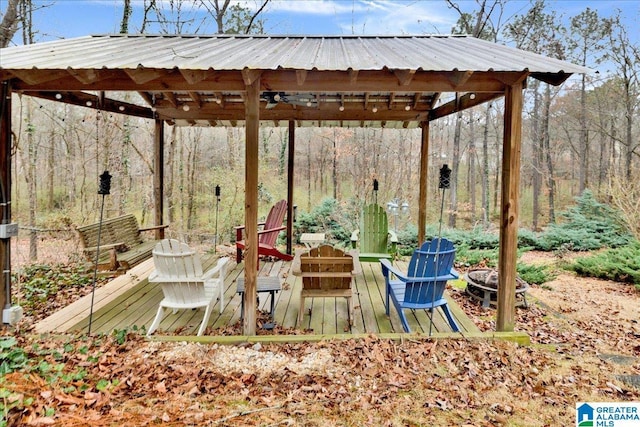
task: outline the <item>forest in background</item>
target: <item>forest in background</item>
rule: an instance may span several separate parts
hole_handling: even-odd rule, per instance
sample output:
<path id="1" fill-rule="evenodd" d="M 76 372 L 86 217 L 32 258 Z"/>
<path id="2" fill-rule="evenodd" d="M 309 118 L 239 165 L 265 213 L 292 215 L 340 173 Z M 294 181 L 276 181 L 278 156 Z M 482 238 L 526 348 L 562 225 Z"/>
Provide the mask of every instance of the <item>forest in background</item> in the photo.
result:
<path id="1" fill-rule="evenodd" d="M 528 12 L 501 23 L 501 9 L 506 1 L 477 1 L 475 10 L 463 11 L 456 2 L 447 1 L 461 16 L 451 33 L 464 33 L 607 71 L 584 76 L 575 76 L 558 88 L 534 80 L 526 90 L 523 124 L 520 226 L 536 231 L 558 221 L 556 213 L 573 203 L 574 198 L 590 188 L 599 200 L 618 208 L 631 229 L 640 223 L 640 132 L 639 43 L 631 39 L 619 16 L 603 17 L 590 8 L 570 19 L 571 26 L 565 28 L 551 6 L 543 1 L 533 2 Z M 108 169 L 113 176 L 111 195 L 105 198 L 107 217 L 133 211 L 144 224 L 151 222 L 153 205 L 153 123 L 139 119 L 14 95 L 13 217 L 32 238 L 32 258 L 37 260 L 37 238 L 43 230 L 67 230 L 74 226 L 97 221 L 99 216 L 98 175 Z M 309 212 L 326 198 L 335 198 L 349 215 L 341 217 L 344 228 L 355 228 L 360 205 L 376 200 L 381 206 L 392 200 L 408 203 L 408 213 L 395 216 L 399 229 L 416 222 L 420 139 L 419 130 L 298 128 L 296 134 L 294 201 L 300 212 Z M 244 222 L 244 128 L 166 128 L 165 178 L 166 222 L 171 224 L 170 234 L 187 239 L 212 240 L 217 230 L 219 242 L 230 242 L 234 226 Z M 443 222 L 451 228 L 492 227 L 499 216 L 497 205 L 499 199 L 503 101 L 497 101 L 430 123 L 428 224 L 439 222 L 441 194 L 437 187 L 438 170 L 445 162 L 453 169 L 451 190 L 446 195 Z M 263 215 L 278 200 L 286 197 L 287 128 L 270 128 L 263 122 L 260 150 L 260 205 Z M 252 10 L 237 6 L 227 9 L 217 1 L 188 3 L 193 7 L 215 5 L 209 11 L 223 33 L 263 32 L 260 9 Z M 159 3 L 144 0 L 150 6 L 140 27 L 144 32 L 187 32 L 181 17 L 188 2 Z M 34 42 L 35 30 L 29 22 L 29 0 L 15 0 L 24 44 Z M 123 0 L 122 33 L 132 25 L 127 15 L 128 0 Z M 373 178 L 380 182 L 380 192 L 373 194 Z M 218 205 L 213 188 L 221 186 L 221 197 Z"/>

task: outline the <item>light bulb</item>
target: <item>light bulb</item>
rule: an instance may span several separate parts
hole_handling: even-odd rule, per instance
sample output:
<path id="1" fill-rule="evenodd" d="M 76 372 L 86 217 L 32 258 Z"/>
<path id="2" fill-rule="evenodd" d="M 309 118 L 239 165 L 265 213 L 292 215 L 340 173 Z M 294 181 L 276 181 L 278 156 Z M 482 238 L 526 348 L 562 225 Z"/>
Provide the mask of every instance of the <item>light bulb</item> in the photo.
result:
<path id="1" fill-rule="evenodd" d="M 182 108 L 183 108 L 184 111 L 189 111 L 190 109 L 189 105 L 185 104 L 184 104 Z"/>

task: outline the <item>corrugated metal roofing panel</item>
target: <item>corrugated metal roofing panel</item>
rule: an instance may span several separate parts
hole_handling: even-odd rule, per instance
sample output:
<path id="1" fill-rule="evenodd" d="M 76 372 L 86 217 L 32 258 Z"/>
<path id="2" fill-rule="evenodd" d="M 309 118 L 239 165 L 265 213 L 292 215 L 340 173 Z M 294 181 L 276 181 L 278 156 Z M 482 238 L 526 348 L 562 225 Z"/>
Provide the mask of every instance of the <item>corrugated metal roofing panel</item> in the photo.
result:
<path id="1" fill-rule="evenodd" d="M 109 68 L 129 69 L 139 67 L 165 69 L 177 68 L 199 70 L 241 70 L 245 68 L 268 70 L 282 69 L 317 70 L 379 70 L 386 69 L 437 71 L 467 70 L 480 71 L 527 71 L 535 73 L 584 73 L 592 70 L 571 63 L 466 36 L 256 36 L 219 35 L 205 36 L 163 35 L 159 36 L 139 35 L 103 35 L 83 37 L 9 48 L 0 49 L 0 69 L 76 69 Z"/>

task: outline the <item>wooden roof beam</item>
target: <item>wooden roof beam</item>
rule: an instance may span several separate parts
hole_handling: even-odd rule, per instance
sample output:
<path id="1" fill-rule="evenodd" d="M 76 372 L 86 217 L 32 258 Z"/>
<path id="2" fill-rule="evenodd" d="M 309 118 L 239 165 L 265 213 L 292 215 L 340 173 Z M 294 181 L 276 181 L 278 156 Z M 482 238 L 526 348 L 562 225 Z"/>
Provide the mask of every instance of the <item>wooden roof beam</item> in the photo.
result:
<path id="1" fill-rule="evenodd" d="M 350 68 L 348 69 L 349 83 L 351 85 L 356 84 L 358 77 L 359 72 Z"/>
<path id="2" fill-rule="evenodd" d="M 462 72 L 458 71 L 450 74 L 450 81 L 452 82 L 454 90 L 457 90 L 469 81 L 469 80 L 474 73 L 474 71 L 466 71 Z"/>
<path id="3" fill-rule="evenodd" d="M 388 107 L 390 109 L 394 108 L 393 107 L 393 103 L 395 100 L 396 92 L 391 92 L 389 96 Z"/>
<path id="4" fill-rule="evenodd" d="M 429 106 L 429 109 L 433 109 L 440 98 L 442 94 L 441 92 L 436 92 L 432 97 L 431 102 Z"/>
<path id="5" fill-rule="evenodd" d="M 245 81 L 250 81 L 260 75 L 261 87 L 270 91 L 290 91 L 293 86 L 300 92 L 330 92 L 334 93 L 347 92 L 390 92 L 399 90 L 398 80 L 392 73 L 370 70 L 355 72 L 332 71 L 312 73 L 308 73 L 303 86 L 297 86 L 297 79 L 294 71 L 269 70 L 264 72 L 256 70 L 246 70 L 242 72 L 234 71 L 212 71 L 209 78 L 189 86 L 188 90 L 202 92 L 242 92 L 246 89 Z M 142 69 L 138 70 L 114 71 L 114 77 L 89 84 L 84 84 L 64 71 L 61 75 L 52 77 L 55 71 L 49 70 L 35 70 L 21 71 L 13 83 L 14 90 L 81 90 L 136 91 L 160 92 L 165 91 L 185 91 L 185 81 L 178 72 L 160 72 Z M 504 91 L 505 82 L 526 77 L 526 73 L 503 72 L 499 73 L 475 72 L 466 83 L 455 89 L 446 72 L 417 72 L 408 85 L 401 89 L 406 92 L 446 92 L 456 90 L 462 92 L 487 92 Z M 57 78 L 54 82 L 48 81 Z"/>
<path id="6" fill-rule="evenodd" d="M 262 70 L 253 70 L 248 68 L 244 68 L 241 73 L 245 85 L 248 86 L 252 84 L 258 79 L 259 79 L 262 74 Z"/>
<path id="7" fill-rule="evenodd" d="M 296 70 L 296 76 L 297 84 L 298 86 L 302 86 L 306 80 L 308 71 L 306 70 Z"/>
<path id="8" fill-rule="evenodd" d="M 412 107 L 414 110 L 418 108 L 419 102 L 422 95 L 422 93 L 420 92 L 416 92 L 414 95 L 413 103 Z"/>
<path id="9" fill-rule="evenodd" d="M 69 76 L 68 71 L 62 70 L 39 70 L 35 71 L 31 70 L 15 70 L 11 72 L 14 76 L 30 85 L 37 85 L 47 83 L 55 80 L 62 79 Z"/>
<path id="10" fill-rule="evenodd" d="M 178 108 L 178 102 L 176 96 L 173 92 L 166 92 L 167 91 L 163 92 L 163 94 L 164 97 L 174 108 Z"/>
<path id="11" fill-rule="evenodd" d="M 179 69 L 180 73 L 189 84 L 195 84 L 200 82 L 206 79 L 209 74 L 209 70 L 189 70 Z"/>
<path id="12" fill-rule="evenodd" d="M 416 70 L 394 70 L 393 72 L 401 86 L 408 86 L 411 82 L 416 72 Z"/>
<path id="13" fill-rule="evenodd" d="M 88 108 L 97 109 L 110 112 L 145 118 L 153 118 L 153 112 L 150 108 L 106 98 L 102 98 L 102 105 L 98 106 L 100 98 L 98 96 L 84 92 L 63 92 L 39 91 L 37 92 L 28 92 L 27 95 L 39 98 Z"/>
<path id="14" fill-rule="evenodd" d="M 495 78 L 507 86 L 513 86 L 525 81 L 529 73 L 527 72 L 523 72 L 519 73 L 495 73 Z M 526 89 L 526 84 L 522 87 Z"/>
<path id="15" fill-rule="evenodd" d="M 141 96 L 144 101 L 150 106 L 153 106 L 154 104 L 154 99 L 152 94 L 148 92 L 142 91 L 138 91 L 137 93 Z"/>
<path id="16" fill-rule="evenodd" d="M 92 69 L 80 70 L 69 67 L 67 69 L 68 73 L 80 82 L 87 85 L 101 81 L 112 77 L 118 73 L 111 70 L 100 70 Z"/>
<path id="17" fill-rule="evenodd" d="M 157 79 L 162 76 L 167 74 L 166 72 L 154 69 L 147 69 L 141 66 L 137 67 L 139 68 L 133 69 L 127 69 L 123 70 L 129 77 L 132 80 L 137 84 L 144 84 L 152 81 Z"/>
<path id="18" fill-rule="evenodd" d="M 503 96 L 504 92 L 496 92 L 494 93 L 468 93 L 457 99 L 450 101 L 450 102 L 430 111 L 429 116 L 430 121 L 470 108 Z"/>
<path id="19" fill-rule="evenodd" d="M 203 102 L 201 96 L 196 92 L 191 91 L 187 93 L 189 94 L 189 95 L 194 102 L 196 104 L 197 108 L 201 108 L 203 104 Z"/>

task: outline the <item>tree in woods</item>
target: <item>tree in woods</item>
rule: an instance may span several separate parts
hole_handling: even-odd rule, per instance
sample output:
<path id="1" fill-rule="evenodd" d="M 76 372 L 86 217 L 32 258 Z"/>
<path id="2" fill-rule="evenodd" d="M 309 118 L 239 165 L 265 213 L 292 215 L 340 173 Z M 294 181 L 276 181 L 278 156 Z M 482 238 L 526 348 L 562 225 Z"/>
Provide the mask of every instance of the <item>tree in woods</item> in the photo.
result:
<path id="1" fill-rule="evenodd" d="M 457 23 L 452 29 L 452 34 L 468 34 L 474 37 L 486 40 L 496 41 L 499 30 L 506 1 L 502 0 L 476 0 L 477 10 L 473 13 L 468 13 L 463 11 L 458 3 L 452 0 L 446 0 L 449 6 L 458 12 L 459 16 Z M 462 114 L 460 111 L 456 117 L 455 130 L 453 144 L 453 151 L 451 179 L 449 207 L 448 225 L 455 228 L 456 224 L 458 205 L 457 194 L 459 167 L 461 161 L 460 154 L 462 118 Z M 483 208 L 488 213 L 488 205 L 484 205 Z M 473 155 L 469 161 L 474 161 Z M 485 176 L 484 182 L 488 182 Z M 485 127 L 490 124 L 484 123 Z M 483 152 L 488 151 L 483 148 Z M 473 134 L 470 138 L 474 138 Z"/>
<path id="2" fill-rule="evenodd" d="M 571 19 L 571 24 L 569 30 L 569 50 L 572 60 L 584 66 L 589 66 L 593 63 L 600 63 L 604 57 L 603 51 L 606 45 L 607 37 L 611 30 L 611 24 L 609 20 L 600 18 L 597 11 L 587 8 L 586 10 Z M 591 152 L 587 119 L 587 75 L 581 75 L 580 90 L 579 133 L 579 141 L 578 146 L 574 148 L 579 167 L 578 174 L 580 195 L 589 185 L 588 175 L 590 167 Z"/>
<path id="3" fill-rule="evenodd" d="M 611 26 L 609 33 L 609 48 L 605 54 L 605 58 L 613 62 L 617 76 L 615 80 L 618 84 L 613 86 L 620 89 L 614 93 L 614 98 L 620 100 L 623 117 L 620 135 L 620 140 L 624 153 L 622 175 L 631 182 L 632 176 L 632 166 L 633 158 L 640 158 L 640 138 L 633 138 L 634 119 L 640 111 L 640 44 L 631 42 L 628 31 L 621 22 L 619 14 L 609 21 Z"/>
<path id="4" fill-rule="evenodd" d="M 18 29 L 18 26 L 21 20 L 20 16 L 18 14 L 18 7 L 22 0 L 8 0 L 4 14 L 0 23 L 0 48 L 7 47 L 13 38 Z"/>
<path id="5" fill-rule="evenodd" d="M 552 94 L 550 85 L 533 78 L 530 88 L 533 93 L 533 104 L 530 115 L 532 142 L 531 170 L 532 178 L 532 229 L 536 230 L 540 229 L 539 218 L 541 211 L 540 202 L 544 176 L 543 172 L 546 165 L 547 177 L 547 184 L 546 193 L 548 197 L 549 222 L 555 222 L 555 185 L 549 143 L 549 117 Z M 546 5 L 544 0 L 538 0 L 525 15 L 514 17 L 513 21 L 506 26 L 504 32 L 507 37 L 514 42 L 517 48 L 561 59 L 564 55 L 564 48 L 561 44 L 563 30 L 553 12 L 549 14 L 545 12 Z"/>
<path id="6" fill-rule="evenodd" d="M 220 34 L 239 34 L 262 33 L 264 29 L 264 22 L 257 18 L 264 10 L 270 0 L 264 0 L 260 6 L 254 12 L 239 4 L 231 4 L 230 0 L 200 0 L 203 7 L 207 10 L 208 14 L 214 18 L 217 26 L 217 32 Z"/>

